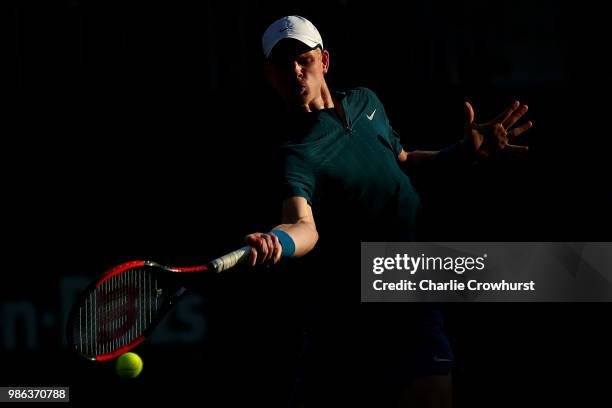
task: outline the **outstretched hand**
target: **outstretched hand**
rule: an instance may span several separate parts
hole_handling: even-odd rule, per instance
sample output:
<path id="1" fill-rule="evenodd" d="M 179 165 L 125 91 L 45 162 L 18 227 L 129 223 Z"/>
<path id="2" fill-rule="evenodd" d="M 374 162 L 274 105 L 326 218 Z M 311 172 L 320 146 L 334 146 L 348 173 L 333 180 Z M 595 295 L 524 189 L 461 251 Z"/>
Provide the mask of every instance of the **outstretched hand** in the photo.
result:
<path id="1" fill-rule="evenodd" d="M 468 117 L 465 127 L 464 138 L 464 145 L 473 153 L 478 157 L 484 158 L 502 150 L 506 150 L 518 152 L 527 152 L 529 147 L 520 145 L 510 144 L 511 141 L 528 130 L 533 126 L 533 122 L 529 121 L 519 126 L 515 127 L 515 125 L 519 120 L 528 110 L 528 105 L 520 105 L 519 101 L 515 101 L 513 104 L 494 119 L 486 123 L 480 124 L 474 122 L 474 110 L 469 102 L 464 102 Z"/>

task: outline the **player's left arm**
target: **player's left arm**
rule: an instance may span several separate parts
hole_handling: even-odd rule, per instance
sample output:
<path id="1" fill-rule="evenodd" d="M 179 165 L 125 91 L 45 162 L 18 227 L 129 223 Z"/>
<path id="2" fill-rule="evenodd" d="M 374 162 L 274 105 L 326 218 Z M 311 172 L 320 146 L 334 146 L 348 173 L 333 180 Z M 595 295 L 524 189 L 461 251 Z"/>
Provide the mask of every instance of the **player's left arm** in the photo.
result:
<path id="1" fill-rule="evenodd" d="M 411 166 L 436 159 L 463 162 L 474 163 L 480 159 L 488 157 L 502 150 L 523 153 L 529 151 L 527 146 L 512 144 L 511 141 L 528 130 L 533 126 L 533 121 L 527 121 L 519 126 L 515 126 L 521 117 L 527 113 L 528 105 L 521 105 L 519 101 L 515 102 L 494 119 L 481 125 L 474 122 L 474 110 L 469 102 L 465 102 L 468 119 L 465 126 L 463 139 L 453 145 L 439 151 L 423 151 L 419 150 L 408 152 L 402 149 L 398 156 L 398 161 Z"/>
<path id="2" fill-rule="evenodd" d="M 398 156 L 398 162 L 405 163 L 411 165 L 417 165 L 424 162 L 432 160 L 438 155 L 439 151 L 427 151 L 417 150 L 409 152 L 403 149 L 402 149 Z"/>

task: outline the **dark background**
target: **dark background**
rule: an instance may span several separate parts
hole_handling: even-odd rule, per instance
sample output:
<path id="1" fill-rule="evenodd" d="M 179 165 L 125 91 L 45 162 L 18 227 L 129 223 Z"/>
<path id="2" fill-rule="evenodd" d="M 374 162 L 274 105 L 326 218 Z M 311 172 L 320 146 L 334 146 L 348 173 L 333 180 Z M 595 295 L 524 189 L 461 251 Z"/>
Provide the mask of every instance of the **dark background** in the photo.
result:
<path id="1" fill-rule="evenodd" d="M 197 285 L 184 317 L 173 316 L 164 337 L 138 348 L 146 367 L 137 381 L 118 381 L 110 365 L 90 366 L 64 350 L 61 320 L 73 294 L 66 287 L 82 284 L 116 263 L 144 257 L 168 264 L 198 264 L 240 245 L 245 234 L 270 228 L 279 222 L 279 207 L 270 178 L 270 130 L 279 107 L 262 77 L 261 33 L 273 20 L 289 13 L 307 16 L 320 30 L 331 56 L 330 85 L 339 88 L 366 86 L 378 93 L 406 149 L 439 149 L 461 138 L 464 120 L 463 101 L 468 99 L 476 109 L 476 122 L 489 120 L 516 99 L 529 105 L 534 127 L 521 141 L 531 147 L 528 157 L 503 156 L 467 172 L 440 175 L 423 171 L 411 174 L 426 202 L 426 239 L 438 241 L 610 241 L 609 120 L 611 67 L 607 55 L 611 34 L 603 12 L 585 2 L 563 5 L 556 2 L 462 2 L 414 1 L 409 3 L 340 1 L 276 3 L 257 1 L 166 2 L 90 2 L 76 1 L 6 2 L 2 4 L 2 76 L 3 282 L 0 288 L 0 385 L 70 385 L 74 403 L 121 398 L 186 402 L 194 398 L 209 406 L 233 406 L 245 401 L 280 405 L 289 398 L 299 340 L 303 275 L 325 276 L 325 268 L 291 274 L 287 267 L 255 274 L 240 270 L 212 283 Z M 609 304 L 587 304 L 481 304 L 447 305 L 447 326 L 458 361 L 455 376 L 457 406 L 504 405 L 606 399 L 604 384 L 609 383 Z M 186 321 L 199 329 L 174 338 Z"/>

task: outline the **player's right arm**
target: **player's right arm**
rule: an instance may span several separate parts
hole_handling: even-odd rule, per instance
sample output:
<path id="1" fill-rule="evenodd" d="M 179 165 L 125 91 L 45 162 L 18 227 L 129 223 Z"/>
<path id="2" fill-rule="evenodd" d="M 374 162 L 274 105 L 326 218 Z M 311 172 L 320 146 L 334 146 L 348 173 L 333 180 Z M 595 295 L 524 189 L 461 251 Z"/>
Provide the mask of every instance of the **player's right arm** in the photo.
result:
<path id="1" fill-rule="evenodd" d="M 278 263 L 282 255 L 294 257 L 300 257 L 311 251 L 315 246 L 318 240 L 318 235 L 312 209 L 304 197 L 294 196 L 284 200 L 282 207 L 282 224 L 277 226 L 269 233 L 264 233 L 258 232 L 247 235 L 246 242 L 251 248 L 247 263 L 252 266 L 266 262 L 273 263 Z M 285 240 L 286 244 L 284 249 L 281 240 Z M 289 248 L 292 244 L 294 249 L 288 253 Z M 279 240 L 279 235 L 281 236 L 287 234 Z M 274 231 L 280 231 L 275 234 Z"/>

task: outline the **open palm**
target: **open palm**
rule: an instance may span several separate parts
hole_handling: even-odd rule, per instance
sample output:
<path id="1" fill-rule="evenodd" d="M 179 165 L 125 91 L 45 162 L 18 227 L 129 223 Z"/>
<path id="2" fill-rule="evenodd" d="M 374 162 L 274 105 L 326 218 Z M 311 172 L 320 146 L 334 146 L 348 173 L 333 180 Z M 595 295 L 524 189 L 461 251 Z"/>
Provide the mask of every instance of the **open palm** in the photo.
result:
<path id="1" fill-rule="evenodd" d="M 468 117 L 465 127 L 464 138 L 465 145 L 474 153 L 480 157 L 487 157 L 503 149 L 519 152 L 526 152 L 528 147 L 514 144 L 510 144 L 510 141 L 528 130 L 533 126 L 533 122 L 529 121 L 519 126 L 515 127 L 515 125 L 522 116 L 528 111 L 528 105 L 522 105 L 516 100 L 513 104 L 494 119 L 488 122 L 480 124 L 474 122 L 474 110 L 469 102 L 464 102 Z"/>

